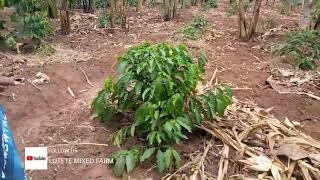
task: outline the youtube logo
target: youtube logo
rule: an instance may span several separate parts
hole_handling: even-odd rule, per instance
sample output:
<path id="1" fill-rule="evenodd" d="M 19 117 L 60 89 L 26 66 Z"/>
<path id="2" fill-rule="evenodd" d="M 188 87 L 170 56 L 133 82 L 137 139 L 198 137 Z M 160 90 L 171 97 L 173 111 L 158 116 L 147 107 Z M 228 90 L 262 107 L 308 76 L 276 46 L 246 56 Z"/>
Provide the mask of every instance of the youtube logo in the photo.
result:
<path id="1" fill-rule="evenodd" d="M 46 170 L 47 168 L 48 160 L 47 147 L 25 147 L 25 169 L 28 170 Z"/>
<path id="2" fill-rule="evenodd" d="M 26 160 L 33 160 L 33 157 L 32 156 L 28 156 L 27 155 Z"/>

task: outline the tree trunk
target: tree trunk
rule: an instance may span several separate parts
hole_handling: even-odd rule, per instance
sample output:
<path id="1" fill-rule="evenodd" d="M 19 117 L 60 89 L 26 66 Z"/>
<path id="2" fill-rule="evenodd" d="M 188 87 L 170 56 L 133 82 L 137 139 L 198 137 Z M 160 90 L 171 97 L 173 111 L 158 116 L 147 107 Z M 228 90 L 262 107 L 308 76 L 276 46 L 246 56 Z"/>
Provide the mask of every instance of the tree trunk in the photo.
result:
<path id="1" fill-rule="evenodd" d="M 89 12 L 93 14 L 94 14 L 95 10 L 95 0 L 89 0 Z"/>
<path id="2" fill-rule="evenodd" d="M 94 13 L 95 9 L 95 0 L 83 0 L 83 9 L 84 13 Z"/>
<path id="3" fill-rule="evenodd" d="M 89 1 L 91 0 L 83 0 L 83 12 L 85 13 L 89 13 Z"/>
<path id="4" fill-rule="evenodd" d="M 112 30 L 115 26 L 115 16 L 116 10 L 115 12 L 116 3 L 115 5 L 116 1 L 114 0 L 110 0 L 110 18 L 111 16 L 110 22 L 110 26 Z"/>
<path id="5" fill-rule="evenodd" d="M 51 0 L 51 3 L 48 10 L 48 17 L 52 19 L 54 19 L 58 18 L 57 13 L 58 15 L 57 10 L 57 4 L 56 0 Z"/>
<path id="6" fill-rule="evenodd" d="M 244 13 L 244 5 L 243 0 L 239 0 L 239 23 L 238 21 L 239 25 L 239 38 L 242 40 L 247 40 L 248 38 L 247 34 L 246 23 Z"/>
<path id="7" fill-rule="evenodd" d="M 196 6 L 197 4 L 197 0 L 191 0 L 191 6 Z"/>
<path id="8" fill-rule="evenodd" d="M 170 0 L 170 8 L 169 6 L 170 12 L 170 19 L 171 21 L 174 17 L 174 8 L 175 0 Z"/>
<path id="9" fill-rule="evenodd" d="M 77 3 L 77 9 L 82 9 L 83 7 L 83 1 L 85 0 L 78 0 Z M 70 4 L 71 6 L 71 3 Z"/>
<path id="10" fill-rule="evenodd" d="M 70 22 L 68 6 L 68 0 L 62 0 L 61 5 L 60 15 L 61 29 L 62 34 L 69 34 L 70 32 Z"/>
<path id="11" fill-rule="evenodd" d="M 314 26 L 314 30 L 320 30 L 320 16 L 319 14 L 316 22 Z"/>
<path id="12" fill-rule="evenodd" d="M 165 10 L 164 19 L 165 21 L 169 21 L 170 19 L 170 0 L 164 0 L 164 12 Z"/>
<path id="13" fill-rule="evenodd" d="M 177 15 L 178 8 L 179 0 L 174 0 L 174 4 L 173 13 L 173 17 L 176 17 Z"/>
<path id="14" fill-rule="evenodd" d="M 165 14 L 164 18 L 166 22 L 167 21 L 171 20 L 176 16 L 177 12 L 177 0 L 164 0 L 164 4 Z"/>
<path id="15" fill-rule="evenodd" d="M 248 37 L 251 38 L 252 38 L 252 37 L 254 34 L 256 30 L 257 23 L 259 18 L 260 11 L 262 0 L 256 0 L 254 8 L 254 12 L 253 16 L 254 16 L 252 21 L 251 26 Z"/>
<path id="16" fill-rule="evenodd" d="M 300 27 L 304 29 L 310 29 L 311 27 L 311 16 L 312 8 L 315 2 L 314 0 L 305 0 L 304 6 L 303 8 L 302 17 L 300 21 Z"/>
<path id="17" fill-rule="evenodd" d="M 143 0 L 137 0 L 136 9 L 136 11 L 140 13 L 142 10 L 142 6 Z"/>
<path id="18" fill-rule="evenodd" d="M 121 27 L 126 30 L 127 30 L 127 10 L 128 0 L 122 0 L 121 11 Z"/>

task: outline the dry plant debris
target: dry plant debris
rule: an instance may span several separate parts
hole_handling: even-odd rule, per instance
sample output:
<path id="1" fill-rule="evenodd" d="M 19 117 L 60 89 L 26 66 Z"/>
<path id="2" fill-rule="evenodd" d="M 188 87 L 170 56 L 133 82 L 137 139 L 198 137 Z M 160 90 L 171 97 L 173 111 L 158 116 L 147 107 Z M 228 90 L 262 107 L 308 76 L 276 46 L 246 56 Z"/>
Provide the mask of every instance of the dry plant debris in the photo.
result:
<path id="1" fill-rule="evenodd" d="M 270 109 L 264 109 L 257 107 L 253 102 L 244 102 L 234 99 L 234 104 L 227 112 L 225 118 L 213 123 L 209 122 L 199 127 L 223 143 L 223 147 L 220 153 L 219 171 L 217 177 L 210 175 L 207 171 L 205 164 L 201 164 L 206 161 L 206 155 L 211 151 L 210 147 L 213 146 L 211 140 L 208 144 L 206 149 L 193 159 L 184 165 L 174 173 L 166 176 L 162 179 L 191 179 L 196 180 L 201 179 L 269 179 L 284 180 L 293 178 L 314 179 L 320 179 L 320 173 L 319 167 L 320 161 L 320 142 L 298 130 L 299 123 L 292 122 L 286 118 L 284 121 L 275 118 L 269 113 Z M 231 163 L 240 168 L 240 172 L 230 172 Z M 236 151 L 236 157 L 229 159 L 229 151 Z"/>
<path id="2" fill-rule="evenodd" d="M 93 57 L 92 56 L 85 52 L 76 49 L 72 49 L 68 47 L 61 44 L 53 44 L 52 46 L 56 51 L 56 52 L 49 56 L 45 56 L 34 53 L 30 54 L 19 54 L 15 55 L 15 59 L 17 60 L 24 61 L 26 62 L 28 66 L 43 66 L 44 64 L 61 63 L 73 63 L 84 62 L 89 60 Z"/>

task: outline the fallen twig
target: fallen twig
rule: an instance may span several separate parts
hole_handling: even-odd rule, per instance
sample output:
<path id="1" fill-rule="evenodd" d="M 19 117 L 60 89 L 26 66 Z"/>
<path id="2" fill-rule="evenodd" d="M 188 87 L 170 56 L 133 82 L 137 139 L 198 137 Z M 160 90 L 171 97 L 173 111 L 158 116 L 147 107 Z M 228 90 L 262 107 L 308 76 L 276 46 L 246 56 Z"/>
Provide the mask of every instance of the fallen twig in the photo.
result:
<path id="1" fill-rule="evenodd" d="M 237 87 L 233 88 L 230 89 L 234 90 L 252 90 L 252 88 L 247 87 L 239 88 L 241 87 Z"/>
<path id="2" fill-rule="evenodd" d="M 211 87 L 214 79 L 218 70 L 217 68 L 216 68 L 210 80 L 205 86 L 205 88 L 207 88 Z"/>
<path id="3" fill-rule="evenodd" d="M 75 98 L 76 98 L 76 97 L 71 88 L 69 87 L 68 86 L 67 90 L 72 97 Z"/>
<path id="4" fill-rule="evenodd" d="M 197 169 L 200 170 L 201 170 L 201 174 L 200 175 L 201 179 L 205 179 L 205 169 L 204 162 L 209 151 L 212 146 L 212 141 L 209 141 L 209 142 L 204 151 L 198 164 Z"/>
<path id="5" fill-rule="evenodd" d="M 116 65 L 117 61 L 116 61 L 112 64 L 111 68 L 111 71 L 114 72 L 115 72 L 114 67 Z"/>
<path id="6" fill-rule="evenodd" d="M 262 63 L 264 61 L 259 60 L 261 59 L 259 58 L 253 54 L 251 54 L 255 59 Z"/>
<path id="7" fill-rule="evenodd" d="M 311 93 L 299 92 L 293 92 L 287 91 L 289 92 L 284 92 L 278 91 L 278 93 L 283 94 L 295 94 L 302 95 L 306 95 L 316 100 L 320 101 L 320 97 L 315 95 Z"/>
<path id="8" fill-rule="evenodd" d="M 223 150 L 222 150 L 221 154 L 221 158 L 220 158 L 218 174 L 217 180 L 222 180 L 227 176 L 228 164 L 229 147 L 228 145 L 224 144 Z"/>
<path id="9" fill-rule="evenodd" d="M 94 86 L 89 79 L 84 70 L 80 67 L 79 68 L 82 72 L 85 77 L 87 82 L 90 86 L 94 87 Z"/>
<path id="10" fill-rule="evenodd" d="M 172 174 L 168 174 L 161 179 L 163 180 L 170 180 L 172 177 L 180 172 L 181 172 L 192 165 L 194 162 L 195 161 L 190 161 L 186 163 L 178 169 L 173 173 Z M 199 159 L 200 157 L 200 153 L 199 155 L 194 159 Z"/>

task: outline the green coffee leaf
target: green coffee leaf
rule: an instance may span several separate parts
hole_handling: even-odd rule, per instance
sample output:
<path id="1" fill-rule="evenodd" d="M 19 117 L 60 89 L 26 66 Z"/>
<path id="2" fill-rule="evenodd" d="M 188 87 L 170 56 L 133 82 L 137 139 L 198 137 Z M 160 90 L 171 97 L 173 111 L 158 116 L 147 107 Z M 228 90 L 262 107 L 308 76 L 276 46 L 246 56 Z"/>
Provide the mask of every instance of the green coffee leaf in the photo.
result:
<path id="1" fill-rule="evenodd" d="M 186 117 L 178 117 L 176 120 L 178 124 L 185 128 L 187 130 L 189 131 L 187 132 L 191 132 L 192 121 L 188 118 Z"/>
<path id="2" fill-rule="evenodd" d="M 216 105 L 216 110 L 219 116 L 223 116 L 224 115 L 224 111 L 226 107 L 226 104 L 220 99 L 216 99 L 217 104 Z"/>
<path id="3" fill-rule="evenodd" d="M 172 153 L 171 149 L 167 149 L 164 153 L 165 168 L 168 169 L 171 167 L 172 163 Z"/>
<path id="4" fill-rule="evenodd" d="M 126 161 L 127 173 L 131 172 L 135 166 L 136 162 L 136 160 L 133 154 L 132 153 L 128 153 L 128 155 L 126 157 Z"/>
<path id="5" fill-rule="evenodd" d="M 181 158 L 179 154 L 175 149 L 171 148 L 171 151 L 173 156 L 175 160 L 176 169 L 177 167 L 178 169 L 181 165 Z"/>
<path id="6" fill-rule="evenodd" d="M 114 161 L 116 161 L 114 166 L 113 167 L 113 171 L 116 176 L 120 176 L 124 173 L 125 167 L 125 157 L 123 156 L 121 156 Z"/>
<path id="7" fill-rule="evenodd" d="M 157 157 L 157 168 L 160 173 L 163 173 L 165 171 L 166 167 L 166 163 L 165 159 L 164 154 L 160 149 L 158 149 L 156 157 Z"/>
<path id="8" fill-rule="evenodd" d="M 156 148 L 149 148 L 145 150 L 143 154 L 140 158 L 140 162 L 142 162 L 151 157 L 154 152 L 155 152 Z"/>
<path id="9" fill-rule="evenodd" d="M 120 63 L 117 70 L 117 73 L 119 76 L 123 74 L 127 65 L 128 65 L 128 62 L 124 61 Z"/>

